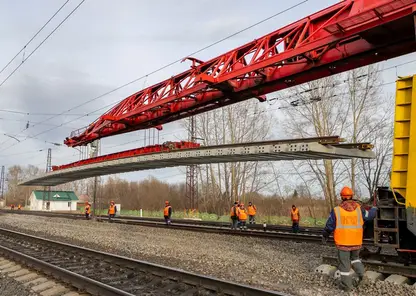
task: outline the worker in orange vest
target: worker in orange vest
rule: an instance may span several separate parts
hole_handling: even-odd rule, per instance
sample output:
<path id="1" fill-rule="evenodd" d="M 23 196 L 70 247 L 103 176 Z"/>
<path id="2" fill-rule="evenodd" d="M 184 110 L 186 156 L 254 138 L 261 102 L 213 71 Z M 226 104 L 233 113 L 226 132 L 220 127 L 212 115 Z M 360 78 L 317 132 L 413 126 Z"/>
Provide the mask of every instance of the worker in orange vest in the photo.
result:
<path id="1" fill-rule="evenodd" d="M 170 201 L 165 201 L 164 216 L 165 221 L 166 225 L 170 225 L 171 223 L 172 208 L 169 202 Z"/>
<path id="2" fill-rule="evenodd" d="M 21 204 L 18 204 L 18 210 L 21 210 Z"/>
<path id="3" fill-rule="evenodd" d="M 246 223 L 247 217 L 247 211 L 244 206 L 244 203 L 241 203 L 238 212 L 238 219 L 240 223 L 240 230 L 247 229 Z"/>
<path id="4" fill-rule="evenodd" d="M 117 212 L 117 208 L 114 201 L 110 201 L 110 205 L 108 211 L 109 218 L 109 222 L 113 222 L 112 221 L 111 219 L 115 217 L 115 215 Z"/>
<path id="5" fill-rule="evenodd" d="M 15 206 L 14 204 L 11 204 L 11 210 L 14 210 Z"/>
<path id="6" fill-rule="evenodd" d="M 238 215 L 239 205 L 238 207 L 239 202 L 237 201 L 233 203 L 235 204 L 231 207 L 230 213 L 230 217 L 232 222 L 231 227 L 231 229 L 237 229 L 238 225 L 238 220 L 239 222 Z"/>
<path id="7" fill-rule="evenodd" d="M 298 208 L 294 205 L 292 205 L 291 213 L 292 227 L 292 231 L 295 233 L 299 232 L 299 224 L 300 216 Z"/>
<path id="8" fill-rule="evenodd" d="M 364 267 L 359 257 L 359 252 L 362 246 L 363 238 L 363 227 L 364 221 L 368 221 L 373 220 L 376 216 L 377 208 L 373 207 L 368 211 L 360 206 L 357 202 L 353 200 L 353 193 L 352 189 L 348 187 L 343 187 L 340 194 L 342 200 L 341 204 L 332 210 L 328 219 L 322 235 L 322 240 L 325 244 L 331 232 L 334 232 L 334 240 L 337 248 L 339 261 L 339 268 L 341 279 L 340 288 L 346 291 L 350 291 L 353 286 L 353 279 L 350 271 L 352 266 L 358 276 L 358 281 L 354 282 L 357 287 L 363 279 L 364 275 Z"/>
<path id="9" fill-rule="evenodd" d="M 86 202 L 85 205 L 85 216 L 87 220 L 89 220 L 91 211 L 91 208 L 89 202 Z"/>
<path id="10" fill-rule="evenodd" d="M 251 203 L 253 202 L 249 202 L 247 209 L 247 210 L 249 217 L 249 224 L 255 224 L 255 217 L 257 210 L 256 206 Z"/>

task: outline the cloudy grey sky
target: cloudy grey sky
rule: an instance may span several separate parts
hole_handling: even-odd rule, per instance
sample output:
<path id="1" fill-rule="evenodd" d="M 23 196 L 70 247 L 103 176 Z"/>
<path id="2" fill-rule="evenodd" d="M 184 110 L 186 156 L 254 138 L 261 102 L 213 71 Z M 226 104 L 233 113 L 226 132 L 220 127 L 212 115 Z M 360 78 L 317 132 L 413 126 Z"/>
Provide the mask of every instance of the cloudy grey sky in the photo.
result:
<path id="1" fill-rule="evenodd" d="M 184 0 L 173 1 L 163 0 L 124 0 L 120 1 L 100 0 L 87 0 L 21 68 L 0 88 L 0 109 L 17 110 L 30 115 L 0 112 L 0 165 L 32 164 L 44 167 L 46 160 L 46 149 L 52 147 L 53 164 L 62 164 L 77 160 L 79 154 L 74 149 L 54 146 L 44 141 L 61 143 L 72 130 L 87 125 L 102 113 L 95 110 L 121 99 L 143 88 L 187 69 L 189 64 L 179 63 L 119 90 L 60 116 L 56 116 L 42 124 L 36 124 L 54 115 L 65 111 L 152 71 L 291 6 L 301 1 L 286 1 L 264 0 L 255 3 L 251 0 L 200 0 L 196 1 Z M 0 0 L 0 70 L 6 64 L 65 1 L 59 0 Z M 197 58 L 206 60 L 261 36 L 337 2 L 336 0 L 310 0 L 302 5 L 197 54 Z M 141 131 L 103 139 L 102 154 L 143 146 L 143 141 L 124 144 L 144 137 Z M 151 174 L 172 182 L 184 181 L 184 169 L 173 168 L 160 170 L 125 174 L 121 176 L 135 181 Z M 60 13 L 24 51 L 26 57 L 81 0 L 71 0 Z M 186 134 L 178 121 L 165 125 L 160 135 L 160 141 L 184 139 Z M 394 81 L 396 76 L 416 73 L 416 62 L 383 72 L 383 77 L 386 82 Z M 416 55 L 409 55 L 383 63 L 383 67 L 389 67 L 416 59 Z M 22 53 L 0 76 L 0 84 L 23 59 Z M 394 84 L 386 85 L 386 92 L 394 92 Z M 22 132 L 28 120 L 34 126 Z M 17 136 L 22 142 L 17 142 L 4 134 Z M 37 139 L 23 139 L 43 132 Z M 49 132 L 45 131 L 61 125 Z"/>

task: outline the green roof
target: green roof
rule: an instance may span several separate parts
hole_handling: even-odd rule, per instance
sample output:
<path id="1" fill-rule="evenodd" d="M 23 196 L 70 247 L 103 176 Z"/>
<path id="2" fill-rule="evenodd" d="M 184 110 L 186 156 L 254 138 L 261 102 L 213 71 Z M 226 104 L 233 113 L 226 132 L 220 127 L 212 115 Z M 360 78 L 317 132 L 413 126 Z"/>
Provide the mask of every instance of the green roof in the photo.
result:
<path id="1" fill-rule="evenodd" d="M 50 201 L 75 201 L 79 200 L 74 191 L 50 191 Z M 37 200 L 43 200 L 44 197 L 46 201 L 47 199 L 48 201 L 48 191 L 43 191 L 35 190 L 33 192 Z"/>

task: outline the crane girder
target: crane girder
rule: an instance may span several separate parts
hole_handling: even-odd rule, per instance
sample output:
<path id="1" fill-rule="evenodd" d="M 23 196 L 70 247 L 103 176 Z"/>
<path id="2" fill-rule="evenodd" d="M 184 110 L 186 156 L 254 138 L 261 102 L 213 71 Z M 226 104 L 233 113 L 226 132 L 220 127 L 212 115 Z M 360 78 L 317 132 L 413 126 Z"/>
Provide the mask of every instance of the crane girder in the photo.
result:
<path id="1" fill-rule="evenodd" d="M 205 62 L 192 58 L 188 58 L 192 63 L 191 69 L 140 91 L 128 97 L 109 110 L 86 128 L 75 131 L 63 142 L 67 145 L 73 147 L 87 144 L 97 139 L 138 130 L 159 126 L 166 123 L 252 98 L 264 101 L 266 94 L 324 77 L 416 51 L 415 28 L 416 0 L 348 0 L 336 4 L 217 57 Z"/>

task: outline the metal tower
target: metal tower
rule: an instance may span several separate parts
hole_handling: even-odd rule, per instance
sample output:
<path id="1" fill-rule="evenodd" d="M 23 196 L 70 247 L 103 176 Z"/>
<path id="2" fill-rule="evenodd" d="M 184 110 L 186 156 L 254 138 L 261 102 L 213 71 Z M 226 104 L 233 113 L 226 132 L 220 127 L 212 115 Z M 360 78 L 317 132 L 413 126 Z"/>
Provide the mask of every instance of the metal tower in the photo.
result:
<path id="1" fill-rule="evenodd" d="M 186 167 L 186 197 L 189 210 L 190 209 L 196 209 L 198 206 L 198 195 L 197 172 L 196 174 L 197 165 L 191 165 Z M 190 125 L 189 126 L 188 135 L 189 141 L 194 142 L 196 139 L 196 121 L 193 115 L 189 120 Z"/>
<path id="2" fill-rule="evenodd" d="M 43 210 L 49 210 L 50 203 L 51 187 L 52 186 L 44 186 L 43 194 L 42 207 Z M 47 173 L 51 171 L 51 155 L 52 149 L 48 147 L 47 158 L 46 168 L 45 172 Z"/>
<path id="3" fill-rule="evenodd" d="M 2 166 L 1 169 L 0 184 L 0 188 L 1 200 L 4 200 L 4 194 L 5 178 L 5 166 Z M 6 200 L 4 205 L 5 207 L 6 205 Z"/>

